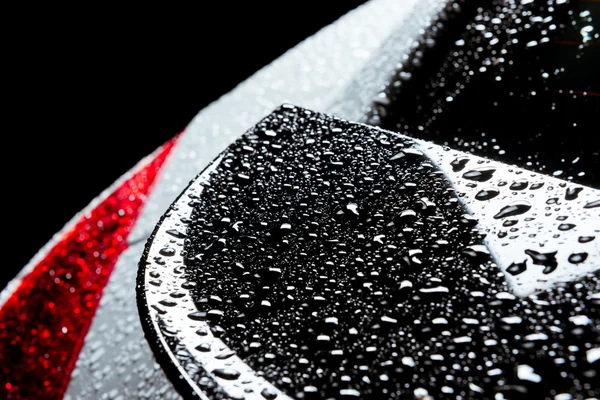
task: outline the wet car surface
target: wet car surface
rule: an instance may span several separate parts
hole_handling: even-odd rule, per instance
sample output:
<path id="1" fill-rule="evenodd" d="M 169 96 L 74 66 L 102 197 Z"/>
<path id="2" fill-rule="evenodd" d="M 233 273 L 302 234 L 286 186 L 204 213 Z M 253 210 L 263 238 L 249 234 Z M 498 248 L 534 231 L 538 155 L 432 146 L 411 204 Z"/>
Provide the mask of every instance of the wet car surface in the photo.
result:
<path id="1" fill-rule="evenodd" d="M 180 365 L 197 387 L 217 398 L 228 395 L 243 398 L 399 398 L 408 396 L 546 396 L 584 392 L 594 396 L 598 337 L 596 329 L 599 281 L 595 272 L 574 283 L 560 283 L 545 291 L 516 295 L 484 242 L 489 227 L 470 216 L 445 174 L 422 150 L 423 145 L 407 137 L 287 105 L 272 113 L 222 153 L 169 210 L 149 243 L 138 280 L 139 304 L 148 339 L 172 374 L 181 374 Z M 527 268 L 551 277 L 558 265 L 555 252 L 524 251 L 525 260 L 504 266 L 509 276 L 522 274 Z M 491 218 L 507 227 L 518 224 L 516 218 L 535 217 L 530 205 L 513 201 L 494 210 Z M 498 167 L 490 166 L 456 171 L 468 181 L 488 184 Z M 598 208 L 597 191 L 582 188 L 590 197 L 576 206 L 592 212 Z M 494 199 L 494 189 L 477 190 L 471 189 L 478 203 Z M 575 268 L 589 256 L 584 252 L 569 255 L 567 269 Z M 513 191 L 525 190 L 528 184 L 522 180 L 511 184 Z M 586 235 L 584 247 L 595 250 L 594 239 Z M 575 227 L 561 222 L 555 232 L 567 231 Z M 190 386 L 180 381 L 183 393 L 190 392 Z M 586 222 L 597 224 L 597 212 Z M 169 351 L 159 350 L 166 341 Z"/>

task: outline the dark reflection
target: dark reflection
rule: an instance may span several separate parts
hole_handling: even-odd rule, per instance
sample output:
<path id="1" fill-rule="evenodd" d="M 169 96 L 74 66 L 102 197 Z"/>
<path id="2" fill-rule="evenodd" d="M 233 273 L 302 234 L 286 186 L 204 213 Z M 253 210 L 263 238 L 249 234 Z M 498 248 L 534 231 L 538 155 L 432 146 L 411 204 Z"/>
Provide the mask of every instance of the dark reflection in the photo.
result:
<path id="1" fill-rule="evenodd" d="M 405 62 L 396 81 L 387 89 L 392 105 L 376 104 L 373 113 L 378 116 L 370 119 L 386 128 L 520 166 L 595 187 L 600 187 L 600 140 L 598 136 L 597 116 L 600 111 L 600 55 L 599 31 L 600 2 L 524 1 L 494 1 L 466 2 L 459 11 L 440 21 L 437 30 L 441 32 L 432 49 L 425 45 L 412 55 L 419 58 L 419 63 Z"/>

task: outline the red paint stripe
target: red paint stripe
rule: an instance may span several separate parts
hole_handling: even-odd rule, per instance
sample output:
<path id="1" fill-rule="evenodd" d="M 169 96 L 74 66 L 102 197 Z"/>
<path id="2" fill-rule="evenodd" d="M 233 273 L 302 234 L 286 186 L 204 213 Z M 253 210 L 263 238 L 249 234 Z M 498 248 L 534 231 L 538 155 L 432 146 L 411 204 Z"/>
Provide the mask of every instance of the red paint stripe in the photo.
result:
<path id="1" fill-rule="evenodd" d="M 55 399 L 62 398 L 70 381 L 70 377 L 99 303 L 105 285 L 121 253 L 126 250 L 128 234 L 135 223 L 150 192 L 156 177 L 175 143 L 175 138 L 169 142 L 145 165 L 136 172 L 96 207 L 78 220 L 75 224 L 22 281 L 0 310 L 0 399 Z"/>

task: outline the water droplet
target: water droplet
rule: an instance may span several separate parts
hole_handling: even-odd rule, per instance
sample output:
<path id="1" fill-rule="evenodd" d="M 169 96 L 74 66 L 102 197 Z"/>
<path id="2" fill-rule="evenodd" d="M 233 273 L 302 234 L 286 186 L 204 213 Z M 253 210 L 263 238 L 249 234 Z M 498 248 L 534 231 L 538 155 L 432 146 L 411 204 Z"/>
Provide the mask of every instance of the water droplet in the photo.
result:
<path id="1" fill-rule="evenodd" d="M 478 167 L 464 173 L 463 178 L 475 181 L 482 182 L 487 181 L 491 179 L 496 169 L 492 167 Z"/>
<path id="2" fill-rule="evenodd" d="M 584 252 L 580 253 L 575 253 L 571 254 L 568 258 L 568 261 L 573 264 L 577 264 L 582 263 L 587 259 L 588 255 L 588 253 Z"/>
<path id="3" fill-rule="evenodd" d="M 581 236 L 578 238 L 578 242 L 581 243 L 587 243 L 593 241 L 595 238 L 595 236 Z"/>
<path id="4" fill-rule="evenodd" d="M 593 208 L 600 207 L 600 199 L 588 203 L 583 207 L 587 209 Z"/>
<path id="5" fill-rule="evenodd" d="M 558 226 L 558 230 L 563 231 L 567 231 L 572 229 L 577 226 L 574 224 L 567 223 L 563 223 Z"/>
<path id="6" fill-rule="evenodd" d="M 358 209 L 358 205 L 355 203 L 348 203 L 345 208 L 353 214 L 357 216 L 359 215 Z"/>
<path id="7" fill-rule="evenodd" d="M 215 356 L 216 359 L 222 360 L 227 359 L 235 355 L 235 352 L 231 350 L 225 350 Z"/>
<path id="8" fill-rule="evenodd" d="M 494 214 L 494 219 L 499 219 L 511 216 L 519 215 L 524 213 L 528 211 L 532 207 L 528 202 L 521 200 L 518 201 L 515 201 L 504 207 L 495 215 Z"/>
<path id="9" fill-rule="evenodd" d="M 202 343 L 196 347 L 196 350 L 203 352 L 210 352 L 211 348 L 211 344 L 209 343 Z"/>
<path id="10" fill-rule="evenodd" d="M 269 400 L 272 400 L 277 398 L 278 394 L 274 389 L 267 387 L 268 388 L 264 388 L 261 392 L 261 394 L 265 399 Z"/>
<path id="11" fill-rule="evenodd" d="M 343 389 L 339 391 L 340 395 L 340 396 L 345 397 L 360 398 L 361 395 L 360 392 L 354 389 Z"/>
<path id="12" fill-rule="evenodd" d="M 528 181 L 524 179 L 520 179 L 520 180 L 515 181 L 510 185 L 509 189 L 517 191 L 524 190 L 528 187 Z"/>
<path id="13" fill-rule="evenodd" d="M 235 380 L 240 376 L 240 372 L 234 369 L 230 368 L 219 368 L 212 371 L 214 375 L 222 379 L 229 380 Z"/>
<path id="14" fill-rule="evenodd" d="M 207 316 L 207 313 L 205 312 L 198 311 L 196 312 L 195 312 L 188 314 L 188 318 L 192 320 L 198 321 L 202 321 L 206 320 Z"/>
<path id="15" fill-rule="evenodd" d="M 166 247 L 159 250 L 159 253 L 164 256 L 171 256 L 175 255 L 175 250 L 171 248 Z"/>
<path id="16" fill-rule="evenodd" d="M 456 172 L 463 170 L 467 163 L 468 163 L 469 159 L 468 157 L 457 157 L 451 162 L 451 166 L 453 171 Z"/>
<path id="17" fill-rule="evenodd" d="M 507 268 L 507 272 L 508 272 L 512 275 L 518 275 L 526 271 L 527 268 L 526 265 L 527 260 L 525 260 L 521 262 L 514 262 Z"/>
<path id="18" fill-rule="evenodd" d="M 486 188 L 481 190 L 475 195 L 475 199 L 482 201 L 489 200 L 499 195 L 500 192 L 496 189 L 492 188 Z"/>
<path id="19" fill-rule="evenodd" d="M 176 229 L 170 229 L 165 232 L 172 236 L 178 238 L 185 238 L 186 236 L 185 234 Z"/>
<path id="20" fill-rule="evenodd" d="M 573 200 L 577 198 L 579 193 L 584 189 L 581 187 L 571 187 L 566 190 L 565 197 L 566 200 Z"/>
<path id="21" fill-rule="evenodd" d="M 292 227 L 291 224 L 287 223 L 283 223 L 280 227 L 280 230 L 283 232 L 287 232 L 291 231 Z"/>
<path id="22" fill-rule="evenodd" d="M 591 364 L 594 363 L 600 359 L 600 347 L 595 347 L 597 348 L 593 348 L 586 351 L 586 356 L 587 362 Z"/>
<path id="23" fill-rule="evenodd" d="M 177 303 L 176 302 L 171 300 L 166 299 L 164 300 L 159 301 L 159 305 L 160 304 L 166 307 L 173 307 L 177 305 Z"/>
<path id="24" fill-rule="evenodd" d="M 517 368 L 517 374 L 518 378 L 522 380 L 526 380 L 531 382 L 538 383 L 542 380 L 541 376 L 535 373 L 533 368 L 528 365 L 519 365 Z"/>

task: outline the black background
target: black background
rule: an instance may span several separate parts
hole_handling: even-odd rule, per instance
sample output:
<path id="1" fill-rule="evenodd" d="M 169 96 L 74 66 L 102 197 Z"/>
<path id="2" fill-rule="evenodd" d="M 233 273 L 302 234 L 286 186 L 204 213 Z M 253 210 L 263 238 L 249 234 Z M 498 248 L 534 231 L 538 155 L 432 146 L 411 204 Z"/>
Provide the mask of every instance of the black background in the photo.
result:
<path id="1" fill-rule="evenodd" d="M 198 111 L 301 41 L 363 2 L 346 0 L 333 2 L 312 1 L 267 3 L 241 2 L 221 2 L 192 9 L 171 9 L 142 7 L 127 9 L 33 7 L 3 11 L 3 96 L 2 136 L 3 140 L 2 175 L 4 242 L 3 261 L 0 267 L 0 287 L 4 286 L 71 217 L 143 157 L 182 130 Z"/>

